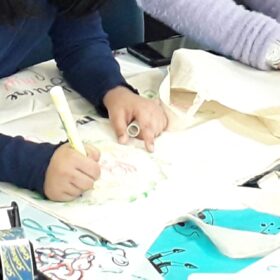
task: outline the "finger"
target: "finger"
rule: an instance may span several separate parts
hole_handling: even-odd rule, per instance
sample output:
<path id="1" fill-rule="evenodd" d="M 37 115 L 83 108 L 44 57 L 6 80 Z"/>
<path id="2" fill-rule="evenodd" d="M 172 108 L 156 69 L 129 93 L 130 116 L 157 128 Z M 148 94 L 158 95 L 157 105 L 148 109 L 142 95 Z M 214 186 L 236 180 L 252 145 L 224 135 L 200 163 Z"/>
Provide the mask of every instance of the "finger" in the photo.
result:
<path id="1" fill-rule="evenodd" d="M 86 144 L 85 147 L 87 154 L 88 157 L 96 161 L 99 161 L 100 157 L 100 151 L 96 148 L 93 146 L 89 144 Z"/>
<path id="2" fill-rule="evenodd" d="M 67 190 L 65 190 L 63 194 L 64 196 L 65 197 L 71 199 L 71 198 L 74 199 L 80 196 L 83 192 L 83 191 L 73 184 L 69 184 L 69 187 L 68 185 Z"/>
<path id="3" fill-rule="evenodd" d="M 72 201 L 77 198 L 77 196 L 73 196 L 67 193 L 62 193 L 64 194 L 60 194 L 59 197 L 55 198 L 56 199 L 51 199 L 52 201 L 61 202 L 68 202 Z"/>
<path id="4" fill-rule="evenodd" d="M 154 152 L 154 139 L 155 135 L 152 129 L 148 127 L 147 127 L 143 129 L 142 130 L 140 137 L 142 137 L 143 140 L 145 144 L 146 150 L 150 152 Z"/>
<path id="5" fill-rule="evenodd" d="M 71 201 L 80 196 L 82 192 L 81 190 L 74 186 L 70 183 L 66 184 L 68 185 L 64 185 L 64 187 L 52 194 L 51 193 L 51 197 L 47 197 L 53 201 L 62 202 L 67 201 Z"/>
<path id="6" fill-rule="evenodd" d="M 111 123 L 118 139 L 118 142 L 121 144 L 126 144 L 128 141 L 128 136 L 126 130 L 128 121 L 127 123 L 126 114 L 123 112 L 116 115 L 114 115 L 110 116 Z"/>
<path id="7" fill-rule="evenodd" d="M 100 170 L 100 165 L 96 161 L 89 157 L 81 157 L 80 160 L 75 163 L 76 169 L 78 171 L 89 177 L 92 180 L 97 180 L 100 176 L 101 171 Z M 72 175 L 73 177 L 73 174 Z"/>
<path id="8" fill-rule="evenodd" d="M 141 119 L 142 120 L 137 123 L 139 123 L 140 131 L 138 139 L 139 138 L 145 140 L 146 138 L 149 142 L 149 139 L 153 139 L 161 134 L 167 124 L 167 120 L 166 120 L 165 116 L 162 116 L 158 118 L 147 119 L 142 117 Z"/>
<path id="9" fill-rule="evenodd" d="M 68 194 L 64 194 L 61 200 L 57 200 L 57 202 L 69 202 L 74 200 L 75 199 L 77 198 L 75 197 L 74 197 Z"/>
<path id="10" fill-rule="evenodd" d="M 94 179 L 83 173 L 78 170 L 74 170 L 76 171 L 73 171 L 73 175 L 70 182 L 75 188 L 74 192 L 76 189 L 78 189 L 77 191 L 83 192 L 93 188 Z M 68 188 L 67 191 L 69 194 Z M 72 194 L 72 192 L 70 193 Z"/>
<path id="11" fill-rule="evenodd" d="M 157 131 L 156 136 L 160 135 L 161 132 L 167 129 L 168 125 L 168 118 L 164 108 L 164 105 L 160 99 L 155 99 L 154 102 L 157 106 L 158 105 L 161 111 L 161 117 L 159 118 L 157 118 Z"/>

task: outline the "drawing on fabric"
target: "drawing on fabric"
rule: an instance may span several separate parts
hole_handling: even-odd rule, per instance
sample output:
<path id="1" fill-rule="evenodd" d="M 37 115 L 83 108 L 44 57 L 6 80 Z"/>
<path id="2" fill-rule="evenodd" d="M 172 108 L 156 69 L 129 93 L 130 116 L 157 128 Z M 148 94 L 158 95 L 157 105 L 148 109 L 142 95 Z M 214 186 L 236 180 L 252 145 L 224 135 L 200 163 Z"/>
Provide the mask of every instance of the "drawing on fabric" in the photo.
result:
<path id="1" fill-rule="evenodd" d="M 87 192 L 80 198 L 76 200 L 77 203 L 102 204 L 108 201 L 127 201 L 132 202 L 140 198 L 145 198 L 167 179 L 164 168 L 168 165 L 160 161 L 144 150 L 128 146 L 121 145 L 111 142 L 102 141 L 102 142 L 93 143 L 101 152 L 101 157 L 100 161 L 101 169 L 101 175 L 99 180 L 95 182 L 94 189 Z"/>
<path id="2" fill-rule="evenodd" d="M 50 247 L 46 248 L 39 248 L 35 250 L 38 269 L 53 279 L 70 279 L 74 280 L 83 279 L 85 275 L 85 271 L 89 270 L 92 267 L 95 260 L 95 254 L 92 252 L 87 250 L 79 251 L 75 249 L 69 248 L 64 250 L 57 248 L 53 248 Z"/>
<path id="3" fill-rule="evenodd" d="M 202 232 L 200 228 L 194 222 L 190 221 L 183 221 L 185 222 L 180 222 L 172 226 L 177 233 L 187 237 L 188 238 L 193 240 L 198 239 L 199 239 L 202 234 Z M 206 209 L 195 214 L 200 219 L 204 221 L 202 222 L 212 225 L 214 224 L 213 216 L 210 210 Z"/>
<path id="4" fill-rule="evenodd" d="M 31 231 L 37 234 L 36 235 L 35 241 L 43 245 L 55 242 L 56 243 L 68 243 L 64 236 L 66 236 L 74 232 L 77 232 L 77 229 L 62 221 L 61 220 L 59 224 L 48 225 L 44 226 L 39 222 L 33 219 L 29 218 L 26 218 L 22 219 L 22 226 L 26 229 L 24 230 Z"/>
<path id="5" fill-rule="evenodd" d="M 58 244 L 61 243 L 67 244 L 78 243 L 82 243 L 80 244 L 96 248 L 97 247 L 102 247 L 113 252 L 117 252 L 116 256 L 121 256 L 120 260 L 113 256 L 112 255 L 113 262 L 121 266 L 125 266 L 129 263 L 127 259 L 123 260 L 126 255 L 126 249 L 137 248 L 139 245 L 132 240 L 128 240 L 124 242 L 116 243 L 111 243 L 103 238 L 97 235 L 92 232 L 84 231 L 77 227 L 71 225 L 61 220 L 57 220 L 55 223 L 47 224 L 42 223 L 37 220 L 29 218 L 22 218 L 22 225 L 26 232 L 33 236 L 33 239 L 42 246 L 52 243 Z"/>
<path id="6" fill-rule="evenodd" d="M 24 96 L 33 96 L 39 94 L 44 94 L 48 93 L 50 89 L 54 86 L 62 86 L 65 91 L 69 93 L 73 91 L 70 87 L 66 85 L 64 78 L 57 72 L 54 76 L 48 77 L 36 71 L 31 68 L 29 68 L 24 71 L 6 78 L 3 81 L 3 89 L 7 94 L 5 98 L 12 101 Z"/>
<path id="7" fill-rule="evenodd" d="M 77 280 L 84 279 L 92 279 L 94 274 L 107 273 L 119 274 L 123 273 L 123 267 L 129 265 L 128 261 L 124 262 L 121 264 L 115 262 L 111 254 L 107 254 L 107 257 L 102 256 L 102 257 L 99 261 L 99 255 L 98 251 L 88 250 L 80 250 L 73 248 L 40 247 L 35 250 L 36 258 L 37 265 L 39 270 L 44 273 L 52 279 L 62 280 L 63 279 Z M 123 258 L 127 258 L 124 255 Z"/>
<path id="8" fill-rule="evenodd" d="M 31 114 L 41 112 L 53 104 L 48 94 L 50 89 L 54 86 L 61 86 L 70 99 L 77 98 L 77 94 L 67 83 L 53 61 L 49 61 L 44 63 L 27 68 L 26 69 L 8 77 L 4 78 L 0 81 L 0 109 L 0 117 L 1 123 L 3 123 L 25 117 Z M 8 113 L 12 110 L 13 114 Z"/>
<path id="9" fill-rule="evenodd" d="M 280 217 L 264 213 L 248 208 L 249 209 L 235 210 L 229 210 L 209 209 L 205 209 L 202 211 L 197 213 L 196 216 L 202 220 L 206 223 L 212 225 L 216 225 L 240 230 L 244 230 L 258 232 L 264 234 L 271 235 L 278 234 L 280 230 Z M 242 221 L 241 217 L 249 221 L 245 224 L 240 221 Z"/>
<path id="10" fill-rule="evenodd" d="M 153 266 L 156 270 L 156 271 L 162 275 L 166 276 L 169 272 L 169 268 L 174 270 L 174 267 L 178 267 L 183 268 L 187 270 L 191 270 L 199 268 L 195 265 L 187 262 L 188 263 L 175 262 L 177 261 L 172 260 L 172 256 L 170 259 L 170 256 L 182 253 L 184 253 L 186 250 L 182 248 L 175 248 L 169 251 L 161 252 L 160 252 L 153 254 L 148 255 L 148 259 Z"/>
<path id="11" fill-rule="evenodd" d="M 29 218 L 22 218 L 22 224 L 29 236 L 33 236 L 33 240 L 38 268 L 53 279 L 90 279 L 91 273 L 123 273 L 125 268 L 130 265 L 130 261 L 127 255 L 127 250 L 138 247 L 136 243 L 130 240 L 117 244 L 113 244 L 91 232 L 83 231 L 62 221 L 45 224 L 37 220 Z M 73 244 L 77 245 L 79 249 L 73 248 Z M 89 249 L 85 248 L 86 245 Z"/>
<path id="12" fill-rule="evenodd" d="M 71 207 L 75 205 L 101 205 L 110 202 L 132 202 L 139 199 L 146 198 L 156 190 L 161 190 L 167 185 L 163 183 L 168 181 L 168 170 L 171 166 L 171 164 L 158 158 L 142 149 L 126 145 L 122 145 L 108 141 L 101 141 L 99 142 L 91 143 L 100 150 L 101 154 L 100 164 L 101 166 L 101 176 L 94 184 L 94 188 L 86 192 L 80 197 L 70 202 L 62 203 L 66 206 Z M 23 189 L 18 188 L 14 188 L 14 192 L 22 194 L 37 201 L 45 200 L 45 198 L 38 193 Z"/>

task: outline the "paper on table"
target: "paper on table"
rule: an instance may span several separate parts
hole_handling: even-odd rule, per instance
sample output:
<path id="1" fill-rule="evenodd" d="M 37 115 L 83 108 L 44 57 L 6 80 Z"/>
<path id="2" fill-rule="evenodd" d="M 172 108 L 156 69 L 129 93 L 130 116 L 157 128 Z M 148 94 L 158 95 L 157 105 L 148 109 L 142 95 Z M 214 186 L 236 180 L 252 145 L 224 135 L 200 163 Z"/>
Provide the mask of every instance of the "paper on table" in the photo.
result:
<path id="1" fill-rule="evenodd" d="M 7 215 L 7 210 L 5 209 L 1 209 L 0 207 L 0 218 L 1 216 L 0 223 L 0 230 L 10 229 L 11 227 L 11 225 L 8 214 Z"/>

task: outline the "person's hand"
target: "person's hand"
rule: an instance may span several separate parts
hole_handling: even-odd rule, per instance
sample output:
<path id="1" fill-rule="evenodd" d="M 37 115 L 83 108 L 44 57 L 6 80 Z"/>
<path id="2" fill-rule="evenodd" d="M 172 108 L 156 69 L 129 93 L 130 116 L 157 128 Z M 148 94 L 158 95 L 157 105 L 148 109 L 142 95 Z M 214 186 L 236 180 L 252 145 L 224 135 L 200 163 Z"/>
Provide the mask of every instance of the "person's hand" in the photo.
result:
<path id="1" fill-rule="evenodd" d="M 154 149 L 154 140 L 160 133 L 166 129 L 168 120 L 164 110 L 160 104 L 160 100 L 151 100 L 135 94 L 125 87 L 120 86 L 108 91 L 104 98 L 103 102 L 108 111 L 110 120 L 118 138 L 119 143 L 123 144 L 127 143 L 128 139 L 127 131 L 126 130 L 128 125 L 133 121 L 137 121 L 140 127 L 140 135 L 137 137 L 144 140 L 146 149 L 152 153 Z"/>
<path id="2" fill-rule="evenodd" d="M 100 156 L 99 151 L 92 147 L 86 145 L 87 158 L 72 148 L 69 143 L 66 143 L 57 148 L 52 157 L 46 172 L 44 187 L 44 192 L 47 198 L 54 201 L 70 201 L 80 196 L 84 192 L 93 188 L 94 181 L 98 179 L 100 175 L 100 168 L 98 161 Z"/>

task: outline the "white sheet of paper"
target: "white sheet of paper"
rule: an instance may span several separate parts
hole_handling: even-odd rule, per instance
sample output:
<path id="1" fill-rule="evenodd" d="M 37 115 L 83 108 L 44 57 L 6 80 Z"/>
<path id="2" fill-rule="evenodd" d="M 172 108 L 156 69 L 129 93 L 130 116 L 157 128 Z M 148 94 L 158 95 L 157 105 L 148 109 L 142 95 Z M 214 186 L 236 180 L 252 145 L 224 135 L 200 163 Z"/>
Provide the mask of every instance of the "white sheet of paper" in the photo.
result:
<path id="1" fill-rule="evenodd" d="M 10 229 L 11 228 L 11 224 L 8 216 L 7 211 L 6 209 L 1 209 L 0 207 L 0 230 Z"/>

